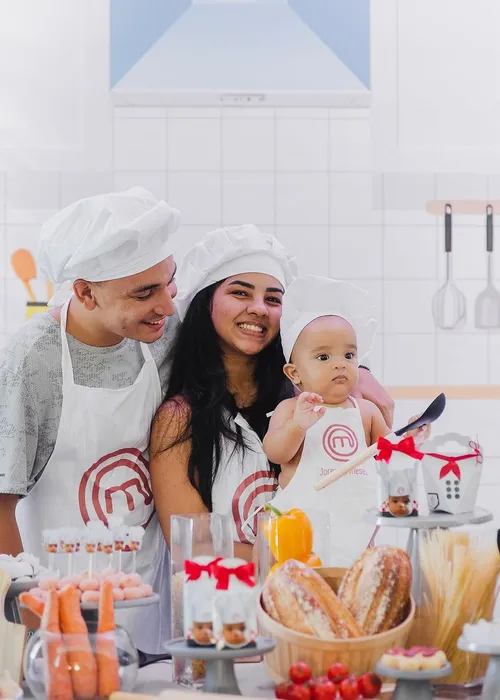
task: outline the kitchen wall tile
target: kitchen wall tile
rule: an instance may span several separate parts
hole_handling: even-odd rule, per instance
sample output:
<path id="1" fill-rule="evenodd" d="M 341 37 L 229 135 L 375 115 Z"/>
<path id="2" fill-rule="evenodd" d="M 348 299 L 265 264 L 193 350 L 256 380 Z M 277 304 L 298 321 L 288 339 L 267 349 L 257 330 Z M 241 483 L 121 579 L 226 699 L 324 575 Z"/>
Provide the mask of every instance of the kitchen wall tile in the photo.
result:
<path id="1" fill-rule="evenodd" d="M 114 106 L 114 117 L 118 119 L 139 119 L 150 118 L 163 120 L 167 118 L 168 114 L 167 108 L 155 107 L 124 106 L 123 106 Z"/>
<path id="2" fill-rule="evenodd" d="M 111 172 L 61 172 L 61 207 L 67 206 L 83 198 L 89 197 L 110 192 L 113 190 L 113 177 Z"/>
<path id="3" fill-rule="evenodd" d="M 0 171 L 0 223 L 3 223 L 5 220 L 5 195 L 6 177 L 5 173 Z"/>
<path id="4" fill-rule="evenodd" d="M 382 180 L 379 174 L 373 175 L 365 173 L 332 173 L 330 177 L 330 197 L 331 223 L 335 225 L 350 224 L 366 225 L 381 224 L 383 219 L 382 200 Z"/>
<path id="5" fill-rule="evenodd" d="M 317 173 L 304 173 L 300 174 L 288 173 L 277 173 L 277 194 L 276 204 L 278 225 L 328 225 L 329 221 L 328 206 L 328 175 Z"/>
<path id="6" fill-rule="evenodd" d="M 435 175 L 422 173 L 384 173 L 383 178 L 384 210 L 385 224 L 413 224 L 436 225 L 436 217 L 426 211 L 427 203 L 435 198 Z"/>
<path id="7" fill-rule="evenodd" d="M 371 352 L 367 357 L 362 360 L 362 363 L 367 365 L 375 378 L 381 383 L 385 383 L 384 372 L 384 358 L 383 335 L 380 334 L 375 337 Z"/>
<path id="8" fill-rule="evenodd" d="M 275 119 L 262 119 L 234 117 L 222 119 L 222 163 L 223 170 L 241 172 L 259 172 L 266 173 L 275 169 Z"/>
<path id="9" fill-rule="evenodd" d="M 385 279 L 435 279 L 437 275 L 436 231 L 434 226 L 386 226 L 384 230 L 384 258 L 383 275 Z"/>
<path id="10" fill-rule="evenodd" d="M 409 333 L 404 335 L 384 333 L 384 383 L 389 386 L 398 386 L 433 385 L 435 381 L 435 351 L 434 336 L 430 334 L 422 335 Z"/>
<path id="11" fill-rule="evenodd" d="M 500 330 L 496 331 L 492 331 L 488 334 L 489 362 L 489 383 L 495 385 L 500 385 Z M 500 440 L 499 442 L 499 456 L 500 454 Z"/>
<path id="12" fill-rule="evenodd" d="M 167 169 L 167 120 L 157 119 L 130 119 L 116 118 L 114 122 L 114 169 L 121 171 L 137 170 L 152 171 L 157 170 L 161 171 Z"/>
<path id="13" fill-rule="evenodd" d="M 170 204 L 181 211 L 181 220 L 183 225 L 205 225 L 209 228 L 220 226 L 221 222 L 221 176 L 217 173 L 168 173 L 168 196 Z"/>
<path id="14" fill-rule="evenodd" d="M 445 174 L 438 173 L 436 180 L 436 199 L 441 200 L 452 199 L 459 200 L 486 199 L 488 188 L 488 180 L 486 175 L 476 174 L 461 174 L 457 173 Z M 459 215 L 453 214 L 453 222 L 458 225 L 467 225 L 480 224 L 484 220 L 484 216 Z"/>
<path id="15" fill-rule="evenodd" d="M 17 279 L 11 264 L 11 257 L 14 252 L 19 249 L 27 249 L 36 257 L 37 250 L 40 236 L 40 226 L 36 225 L 9 225 L 4 228 L 5 236 L 5 276 L 10 279 Z"/>
<path id="16" fill-rule="evenodd" d="M 390 333 L 434 333 L 434 327 L 431 309 L 431 300 L 436 286 L 435 282 L 425 281 L 384 281 L 384 331 Z"/>
<path id="17" fill-rule="evenodd" d="M 359 119 L 350 120 L 346 119 L 331 119 L 329 125 L 330 153 L 329 169 L 333 171 L 340 172 L 371 172 L 373 167 L 372 160 L 371 123 L 368 119 L 363 120 Z"/>
<path id="18" fill-rule="evenodd" d="M 206 119 L 170 119 L 168 123 L 168 138 L 167 143 L 168 169 L 172 171 L 220 171 L 221 160 L 220 119 Z"/>
<path id="19" fill-rule="evenodd" d="M 197 243 L 208 231 L 207 226 L 187 226 L 181 225 L 177 231 L 173 235 L 171 239 L 172 251 L 176 262 L 178 266 L 187 251 Z"/>
<path id="20" fill-rule="evenodd" d="M 277 170 L 286 172 L 295 171 L 302 171 L 319 172 L 328 170 L 328 121 L 319 119 L 291 119 L 278 117 L 276 123 L 276 138 Z"/>
<path id="21" fill-rule="evenodd" d="M 258 106 L 260 107 L 225 107 L 221 108 L 221 115 L 223 119 L 250 119 L 254 120 L 263 119 L 275 119 L 275 109 L 271 107 L 267 108 Z"/>
<path id="22" fill-rule="evenodd" d="M 40 224 L 48 219 L 60 209 L 60 177 L 58 172 L 27 171 L 25 172 L 15 172 L 7 173 L 6 190 L 6 223 Z"/>
<path id="23" fill-rule="evenodd" d="M 8 257 L 7 246 L 6 227 L 0 224 L 0 292 L 3 291 L 1 286 L 2 282 L 2 278 L 6 276 L 7 272 L 7 264 Z M 0 295 L 0 307 L 3 301 L 1 294 Z"/>
<path id="24" fill-rule="evenodd" d="M 329 115 L 329 111 L 328 108 L 312 107 L 283 107 L 279 108 L 276 108 L 276 114 L 277 118 L 300 119 L 328 119 Z"/>
<path id="25" fill-rule="evenodd" d="M 466 280 L 457 280 L 456 285 L 459 290 L 465 296 L 466 304 L 466 314 L 465 325 L 458 327 L 454 330 L 444 330 L 436 328 L 437 335 L 452 335 L 458 333 L 472 333 L 476 335 L 485 333 L 475 328 L 475 305 L 478 295 L 482 292 L 485 287 L 485 282 Z M 444 284 L 444 280 L 442 279 L 436 283 L 436 291 Z"/>
<path id="26" fill-rule="evenodd" d="M 361 288 L 369 294 L 374 305 L 373 313 L 377 321 L 377 336 L 381 336 L 384 332 L 384 319 L 383 315 L 384 307 L 384 285 L 382 280 L 364 279 L 354 277 L 348 280 L 351 283 Z"/>
<path id="27" fill-rule="evenodd" d="M 205 119 L 209 118 L 216 119 L 220 119 L 221 115 L 221 109 L 216 107 L 208 107 L 204 108 L 200 107 L 170 107 L 168 110 L 168 117 L 174 119 L 189 119 L 194 118 Z"/>
<path id="28" fill-rule="evenodd" d="M 348 280 L 353 278 L 368 279 L 382 279 L 383 273 L 383 230 L 381 226 L 335 226 L 330 229 L 330 276 Z"/>
<path id="29" fill-rule="evenodd" d="M 495 175 L 490 175 L 488 178 L 488 198 L 492 200 L 500 200 L 500 174 Z M 500 212 L 496 212 L 497 216 Z"/>
<path id="30" fill-rule="evenodd" d="M 0 349 L 6 347 L 10 340 L 10 334 L 0 332 Z M 0 307 L 0 315 L 2 326 L 3 328 L 3 309 L 4 308 Z"/>
<path id="31" fill-rule="evenodd" d="M 134 187 L 139 186 L 144 188 L 150 192 L 158 199 L 168 200 L 167 193 L 167 172 L 127 171 L 116 171 L 114 174 L 114 190 L 121 191 Z"/>
<path id="32" fill-rule="evenodd" d="M 452 233 L 452 263 L 453 275 L 456 280 L 486 280 L 486 233 L 485 226 L 469 226 L 463 225 L 455 227 Z M 446 271 L 446 256 L 444 250 L 444 225 L 439 230 L 438 238 L 439 248 L 438 258 L 439 266 L 439 276 L 444 279 Z M 500 254 L 494 253 L 495 261 L 500 261 Z"/>
<path id="33" fill-rule="evenodd" d="M 445 335 L 444 333 L 437 336 L 436 357 L 436 379 L 438 384 L 449 385 L 476 385 L 487 384 L 488 380 L 487 347 L 487 337 L 482 334 L 459 334 Z"/>
<path id="34" fill-rule="evenodd" d="M 288 253 L 295 256 L 299 274 L 301 276 L 312 274 L 323 276 L 328 276 L 329 272 L 328 267 L 328 227 L 324 226 L 276 226 L 276 234 L 278 238 L 284 245 Z"/>
<path id="35" fill-rule="evenodd" d="M 222 213 L 223 225 L 236 225 L 244 223 L 252 223 L 256 225 L 274 225 L 275 219 L 275 174 L 227 173 L 223 175 Z"/>
<path id="36" fill-rule="evenodd" d="M 483 459 L 481 479 L 481 486 L 494 485 L 500 485 L 500 473 L 498 461 L 498 457 L 485 457 Z"/>
<path id="37" fill-rule="evenodd" d="M 328 109 L 330 119 L 334 119 L 338 120 L 342 119 L 349 120 L 369 120 L 371 117 L 369 108 L 352 108 L 336 107 L 332 107 Z"/>

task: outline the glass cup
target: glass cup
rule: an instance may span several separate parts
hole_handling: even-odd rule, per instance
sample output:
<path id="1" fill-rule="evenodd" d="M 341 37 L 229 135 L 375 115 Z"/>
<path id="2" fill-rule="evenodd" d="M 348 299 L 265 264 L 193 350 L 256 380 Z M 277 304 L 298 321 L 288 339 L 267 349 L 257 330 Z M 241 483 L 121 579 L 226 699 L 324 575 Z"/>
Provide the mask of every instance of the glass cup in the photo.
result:
<path id="1" fill-rule="evenodd" d="M 46 674 L 50 673 L 45 656 L 47 644 L 55 642 L 61 652 L 64 650 L 68 659 L 68 652 L 80 650 L 81 644 L 81 636 L 69 634 L 62 635 L 62 644 L 57 644 L 57 638 L 53 640 L 54 634 L 37 630 L 29 640 L 27 644 L 24 656 L 24 673 L 25 679 L 34 697 L 38 700 L 47 699 Z M 131 692 L 136 682 L 139 664 L 138 653 L 130 637 L 124 628 L 117 626 L 115 632 L 111 634 L 115 643 L 119 666 L 120 690 L 124 692 Z M 89 632 L 88 636 L 94 655 L 100 636 L 97 632 L 97 622 L 87 622 Z M 50 659 L 56 671 L 61 659 L 60 654 L 52 652 Z M 74 664 L 72 674 L 78 669 Z M 106 633 L 106 638 L 110 639 L 110 633 Z"/>
<path id="2" fill-rule="evenodd" d="M 258 529 L 257 540 L 256 555 L 259 582 L 262 587 L 272 567 L 277 563 L 269 542 L 270 523 L 278 517 L 272 512 L 259 512 L 257 516 L 257 525 Z M 330 550 L 331 536 L 330 517 L 329 513 L 318 511 L 310 518 L 313 531 L 313 546 L 312 551 L 321 561 L 321 566 L 331 566 L 331 557 Z M 276 551 L 276 545 L 272 548 Z M 313 562 L 312 566 L 317 565 Z"/>
<path id="3" fill-rule="evenodd" d="M 173 638 L 184 637 L 183 601 L 184 579 L 184 562 L 203 555 L 207 556 L 229 558 L 233 556 L 234 550 L 233 535 L 230 516 L 213 513 L 201 513 L 203 514 L 172 515 L 171 520 L 171 570 L 172 622 Z M 174 681 L 184 686 L 192 688 L 198 688 L 202 686 L 205 675 L 205 663 L 202 661 L 173 658 L 173 677 Z"/>

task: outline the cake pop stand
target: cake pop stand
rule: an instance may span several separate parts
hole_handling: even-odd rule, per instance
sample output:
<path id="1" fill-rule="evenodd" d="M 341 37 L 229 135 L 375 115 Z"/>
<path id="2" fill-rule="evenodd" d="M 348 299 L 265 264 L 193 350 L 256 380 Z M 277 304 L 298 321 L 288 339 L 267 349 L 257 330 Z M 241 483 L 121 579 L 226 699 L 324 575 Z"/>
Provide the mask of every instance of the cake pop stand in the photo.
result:
<path id="1" fill-rule="evenodd" d="M 218 650 L 213 647 L 197 647 L 189 646 L 184 638 L 175 639 L 168 643 L 165 651 L 174 657 L 206 661 L 206 675 L 202 692 L 235 695 L 242 695 L 236 680 L 233 662 L 237 659 L 267 654 L 275 648 L 275 641 L 269 638 L 258 637 L 255 646 L 238 649 L 228 649 Z"/>
<path id="2" fill-rule="evenodd" d="M 458 641 L 457 646 L 460 650 L 474 654 L 489 655 L 490 659 L 487 669 L 483 684 L 483 689 L 481 697 L 485 700 L 500 700 L 500 645 L 470 643 L 462 637 Z"/>
<path id="3" fill-rule="evenodd" d="M 433 689 L 430 681 L 436 679 L 443 678 L 450 675 L 452 671 L 452 666 L 448 663 L 440 669 L 433 670 L 411 671 L 404 671 L 397 669 L 387 667 L 379 662 L 376 667 L 376 671 L 379 675 L 396 680 L 396 686 L 392 696 L 392 700 L 433 700 L 434 696 Z"/>
<path id="4" fill-rule="evenodd" d="M 493 520 L 493 514 L 489 511 L 478 507 L 472 512 L 454 515 L 443 513 L 433 513 L 429 515 L 400 518 L 390 518 L 381 516 L 378 509 L 371 509 L 365 512 L 364 519 L 367 523 L 374 524 L 379 528 L 385 527 L 410 530 L 408 542 L 406 550 L 411 560 L 413 572 L 412 587 L 412 596 L 418 608 L 423 603 L 423 579 L 420 562 L 419 530 L 447 529 L 470 525 L 484 524 Z"/>

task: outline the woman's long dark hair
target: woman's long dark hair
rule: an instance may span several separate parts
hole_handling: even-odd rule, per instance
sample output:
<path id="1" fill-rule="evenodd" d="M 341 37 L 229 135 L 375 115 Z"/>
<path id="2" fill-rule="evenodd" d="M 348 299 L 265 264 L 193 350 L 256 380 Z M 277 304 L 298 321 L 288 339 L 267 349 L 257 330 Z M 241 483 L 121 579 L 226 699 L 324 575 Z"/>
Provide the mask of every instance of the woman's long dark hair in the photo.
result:
<path id="1" fill-rule="evenodd" d="M 254 374 L 257 390 L 256 398 L 252 405 L 243 409 L 237 407 L 234 398 L 227 388 L 227 380 L 220 343 L 211 316 L 213 295 L 220 282 L 200 291 L 193 300 L 182 324 L 173 351 L 173 359 L 170 382 L 165 402 L 179 395 L 189 404 L 190 416 L 185 432 L 176 439 L 175 445 L 190 439 L 191 448 L 188 466 L 188 477 L 191 484 L 197 491 L 208 510 L 212 511 L 212 488 L 220 466 L 223 439 L 233 441 L 235 451 L 248 449 L 239 426 L 232 419 L 239 412 L 262 440 L 270 423 L 265 414 L 274 410 L 280 401 L 293 395 L 293 388 L 283 373 L 284 357 L 279 335 L 263 350 L 257 355 Z M 271 464 L 271 469 L 278 475 L 280 467 Z M 165 449 L 174 446 L 170 443 Z"/>

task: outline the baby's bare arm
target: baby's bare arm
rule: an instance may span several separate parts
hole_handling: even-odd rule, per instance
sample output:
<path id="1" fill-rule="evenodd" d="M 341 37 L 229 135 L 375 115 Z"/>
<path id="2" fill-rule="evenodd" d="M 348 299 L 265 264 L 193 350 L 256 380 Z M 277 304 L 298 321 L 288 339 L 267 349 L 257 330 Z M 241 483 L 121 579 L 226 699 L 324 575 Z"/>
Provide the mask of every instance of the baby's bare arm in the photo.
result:
<path id="1" fill-rule="evenodd" d="M 376 443 L 379 437 L 385 437 L 391 432 L 379 408 L 370 401 L 358 398 L 357 400 L 364 425 L 366 441 L 368 446 Z"/>
<path id="2" fill-rule="evenodd" d="M 297 453 L 303 443 L 305 438 L 306 430 L 296 425 L 293 419 L 297 398 L 290 398 L 280 403 L 274 412 L 271 418 L 268 431 L 263 441 L 264 450 L 269 460 L 275 464 L 284 465 L 288 464 Z"/>

